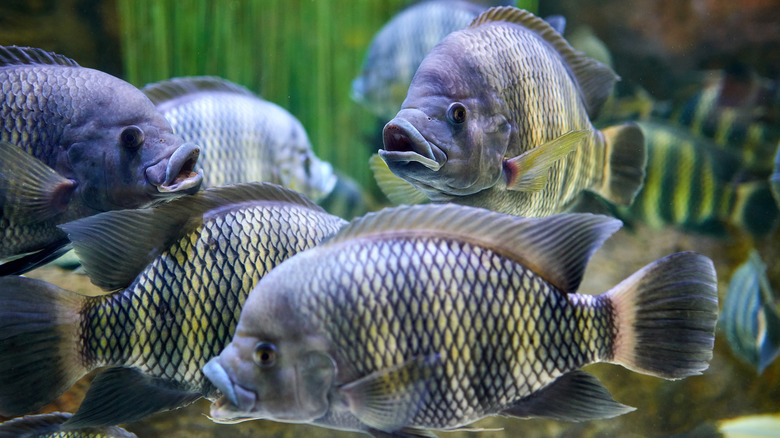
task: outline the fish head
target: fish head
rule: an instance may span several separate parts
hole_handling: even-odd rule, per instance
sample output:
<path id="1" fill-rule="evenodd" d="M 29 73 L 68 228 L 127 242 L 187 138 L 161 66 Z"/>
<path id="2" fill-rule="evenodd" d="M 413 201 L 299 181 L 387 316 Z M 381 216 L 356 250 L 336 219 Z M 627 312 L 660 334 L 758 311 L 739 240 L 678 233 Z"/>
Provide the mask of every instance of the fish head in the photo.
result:
<path id="1" fill-rule="evenodd" d="M 335 186 L 337 177 L 331 164 L 318 158 L 314 153 L 304 128 L 297 120 L 292 120 L 290 131 L 284 146 L 277 148 L 277 165 L 276 169 L 279 173 L 281 184 L 305 195 L 316 202 L 328 195 Z"/>
<path id="2" fill-rule="evenodd" d="M 86 205 L 99 211 L 123 208 L 133 208 L 146 207 L 178 196 L 195 193 L 200 187 L 203 177 L 201 173 L 194 170 L 200 151 L 197 145 L 185 142 L 174 133 L 169 123 L 142 92 L 123 80 L 95 92 L 88 103 L 77 109 L 71 123 L 65 131 L 66 158 L 68 167 L 79 184 L 78 188 Z"/>
<path id="3" fill-rule="evenodd" d="M 259 309 L 251 303 L 251 294 L 244 308 L 234 336 L 230 344 L 216 357 L 210 360 L 203 368 L 204 375 L 224 394 L 211 406 L 210 415 L 214 421 L 228 423 L 254 419 L 270 419 L 284 422 L 307 423 L 323 416 L 329 408 L 329 393 L 333 385 L 336 371 L 335 363 L 326 351 L 324 338 L 303 333 L 300 322 L 295 318 L 280 318 L 279 315 L 288 315 L 273 305 Z"/>
<path id="4" fill-rule="evenodd" d="M 456 49 L 447 44 L 449 36 L 426 57 L 412 80 L 408 95 L 396 117 L 386 124 L 383 131 L 384 149 L 378 152 L 393 173 L 412 184 L 434 201 L 447 201 L 453 196 L 470 195 L 491 187 L 502 178 L 502 163 L 508 147 L 512 130 L 505 105 L 473 63 L 468 61 L 461 62 L 452 54 Z"/>

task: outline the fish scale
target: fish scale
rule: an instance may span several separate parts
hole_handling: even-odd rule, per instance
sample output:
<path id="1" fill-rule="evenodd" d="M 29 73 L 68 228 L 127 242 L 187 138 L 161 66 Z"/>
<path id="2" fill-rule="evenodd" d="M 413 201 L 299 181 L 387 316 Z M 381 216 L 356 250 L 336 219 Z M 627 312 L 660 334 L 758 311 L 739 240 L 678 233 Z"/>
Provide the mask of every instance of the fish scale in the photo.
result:
<path id="1" fill-rule="evenodd" d="M 497 254 L 486 254 L 478 247 L 447 240 L 414 239 L 409 241 L 384 241 L 379 245 L 343 248 L 333 260 L 314 273 L 302 289 L 309 292 L 301 298 L 301 310 L 329 336 L 335 350 L 351 368 L 346 375 L 361 376 L 402 363 L 406 358 L 437 352 L 444 357 L 436 367 L 434 376 L 417 395 L 421 400 L 434 399 L 419 409 L 409 424 L 438 428 L 453 427 L 452 418 L 468 423 L 538 390 L 563 373 L 593 361 L 610 357 L 614 327 L 611 307 L 595 298 L 580 296 L 568 301 L 560 298 L 562 294 L 528 270 Z M 428 268 L 410 275 L 398 276 L 400 258 L 411 257 L 411 265 Z M 373 281 L 361 274 L 362 266 L 374 266 L 376 275 L 382 278 L 379 289 L 364 287 Z M 348 285 L 333 276 L 343 270 L 355 272 Z M 459 268 L 469 273 L 463 281 L 455 281 L 454 269 Z M 379 252 L 396 253 L 388 258 L 379 258 Z M 444 254 L 455 254 L 454 264 L 447 260 Z M 393 277 L 403 279 L 403 284 L 394 284 Z"/>

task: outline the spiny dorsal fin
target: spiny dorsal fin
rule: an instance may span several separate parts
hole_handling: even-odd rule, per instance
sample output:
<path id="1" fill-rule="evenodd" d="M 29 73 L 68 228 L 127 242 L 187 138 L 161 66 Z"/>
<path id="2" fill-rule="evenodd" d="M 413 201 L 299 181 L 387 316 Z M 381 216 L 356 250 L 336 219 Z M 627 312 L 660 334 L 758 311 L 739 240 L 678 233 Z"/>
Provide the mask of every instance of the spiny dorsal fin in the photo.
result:
<path id="1" fill-rule="evenodd" d="M 490 8 L 480 15 L 469 25 L 471 29 L 490 22 L 507 22 L 517 24 L 535 33 L 553 47 L 561 56 L 570 69 L 579 86 L 586 108 L 591 119 L 595 119 L 609 95 L 615 83 L 619 78 L 611 68 L 575 50 L 549 23 L 527 11 L 509 6 Z"/>
<path id="2" fill-rule="evenodd" d="M 229 207 L 241 204 L 266 202 L 295 204 L 324 213 L 323 209 L 296 192 L 270 183 L 247 183 L 208 189 L 190 196 L 178 198 L 155 208 L 110 211 L 59 226 L 67 233 L 85 270 L 94 284 L 106 290 L 115 290 L 127 287 L 148 264 L 180 237 L 200 225 L 206 215 L 222 211 Z"/>
<path id="3" fill-rule="evenodd" d="M 0 46 L 0 67 L 15 65 L 57 65 L 75 67 L 80 67 L 75 61 L 62 55 L 46 51 L 42 49 L 29 47 L 7 46 Z"/>
<path id="4" fill-rule="evenodd" d="M 604 216 L 588 214 L 565 214 L 541 218 L 524 218 L 498 213 L 483 209 L 452 204 L 428 204 L 409 207 L 405 206 L 383 210 L 354 220 L 321 246 L 331 245 L 357 238 L 380 238 L 388 236 L 435 236 L 459 239 L 489 248 L 519 262 L 530 269 L 563 292 L 569 293 L 577 290 L 590 257 L 610 235 L 620 228 L 621 224 L 619 220 Z"/>
<path id="5" fill-rule="evenodd" d="M 193 76 L 191 77 L 184 77 L 174 78 L 146 85 L 141 91 L 156 105 L 184 96 L 202 92 L 225 92 L 254 97 L 258 96 L 242 86 L 219 77 L 211 76 Z"/>
<path id="6" fill-rule="evenodd" d="M 69 432 L 63 429 L 63 423 L 72 417 L 72 413 L 54 412 L 53 413 L 34 415 L 28 415 L 18 418 L 0 424 L 0 438 L 33 438 L 45 436 L 70 436 L 128 438 L 136 438 L 137 436 L 117 426 L 104 427 L 100 428 L 86 428 L 68 431 L 73 435 L 67 433 Z"/>

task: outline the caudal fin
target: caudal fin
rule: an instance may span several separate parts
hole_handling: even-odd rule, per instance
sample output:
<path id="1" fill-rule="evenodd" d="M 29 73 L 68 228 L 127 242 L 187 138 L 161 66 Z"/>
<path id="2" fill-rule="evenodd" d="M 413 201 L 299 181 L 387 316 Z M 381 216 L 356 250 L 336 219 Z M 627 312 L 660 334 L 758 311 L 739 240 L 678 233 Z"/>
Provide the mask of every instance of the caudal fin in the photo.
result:
<path id="1" fill-rule="evenodd" d="M 606 145 L 606 161 L 602 186 L 597 190 L 600 195 L 614 204 L 627 206 L 631 204 L 644 183 L 646 162 L 647 156 L 644 136 L 640 128 L 635 123 L 627 123 L 622 125 L 610 127 L 602 130 Z"/>
<path id="2" fill-rule="evenodd" d="M 769 234 L 776 228 L 780 214 L 779 210 L 769 185 L 766 181 L 756 181 L 737 185 L 735 192 L 734 205 L 729 222 L 747 231 L 754 236 L 761 236 Z"/>
<path id="3" fill-rule="evenodd" d="M 718 311 L 716 274 L 711 260 L 697 253 L 684 252 L 665 257 L 643 268 L 606 293 L 614 308 L 617 334 L 613 347 L 612 361 L 635 371 L 669 379 L 676 379 L 698 374 L 708 368 L 711 359 Z"/>
<path id="4" fill-rule="evenodd" d="M 2 277 L 0 281 L 0 415 L 11 417 L 30 412 L 54 400 L 88 371 L 83 365 L 77 349 L 77 339 L 80 320 L 79 311 L 84 298 L 74 293 L 42 281 L 21 277 Z"/>

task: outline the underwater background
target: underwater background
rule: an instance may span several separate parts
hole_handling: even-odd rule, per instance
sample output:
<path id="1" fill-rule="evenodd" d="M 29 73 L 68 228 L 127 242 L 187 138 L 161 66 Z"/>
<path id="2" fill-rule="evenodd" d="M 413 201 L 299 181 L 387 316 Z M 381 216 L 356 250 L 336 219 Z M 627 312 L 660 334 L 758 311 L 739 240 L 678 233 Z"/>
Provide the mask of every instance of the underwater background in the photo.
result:
<path id="1" fill-rule="evenodd" d="M 0 44 L 37 47 L 68 56 L 81 65 L 110 73 L 138 87 L 175 76 L 216 75 L 238 83 L 291 112 L 304 126 L 317 156 L 352 178 L 365 190 L 371 210 L 388 204 L 377 187 L 367 161 L 382 145 L 381 131 L 385 121 L 350 99 L 350 88 L 373 36 L 391 17 L 413 2 L 406 0 L 241 0 L 229 1 L 175 0 L 6 0 L 0 3 Z M 586 26 L 602 41 L 615 71 L 623 78 L 617 89 L 628 96 L 626 107 L 603 115 L 618 120 L 643 119 L 651 106 L 660 107 L 690 91 L 703 71 L 748 73 L 774 82 L 773 92 L 758 118 L 771 140 L 780 126 L 780 0 L 573 0 L 514 3 L 543 17 L 556 14 L 566 17 L 566 32 Z M 579 423 L 491 418 L 473 425 L 504 431 L 446 432 L 441 436 L 715 436 L 726 419 L 780 412 L 780 361 L 771 362 L 761 373 L 734 353 L 720 322 L 710 368 L 701 375 L 674 382 L 637 374 L 615 365 L 601 364 L 586 367 L 601 379 L 617 401 L 638 408 L 634 412 L 612 419 Z M 656 227 L 627 219 L 628 225 L 607 241 L 591 260 L 580 292 L 603 292 L 651 261 L 677 251 L 693 250 L 713 258 L 717 271 L 721 307 L 735 271 L 755 250 L 765 265 L 770 288 L 780 290 L 780 239 L 776 228 L 757 237 L 735 226 L 717 233 L 672 226 Z M 140 437 L 346 436 L 351 433 L 260 420 L 234 425 L 216 425 L 207 418 L 208 402 L 201 400 L 186 408 L 156 415 L 125 427 Z M 84 277 L 58 267 L 45 267 L 29 274 L 75 291 L 90 294 L 99 291 Z M 75 411 L 88 384 L 88 378 L 42 411 Z M 637 86 L 652 98 L 632 100 Z M 769 306 L 776 310 L 776 296 L 769 291 Z M 757 158 L 771 167 L 773 154 Z M 663 186 L 672 195 L 681 185 Z M 767 330 L 778 332 L 779 326 L 768 324 Z M 673 202 L 658 198 L 659 206 Z"/>

